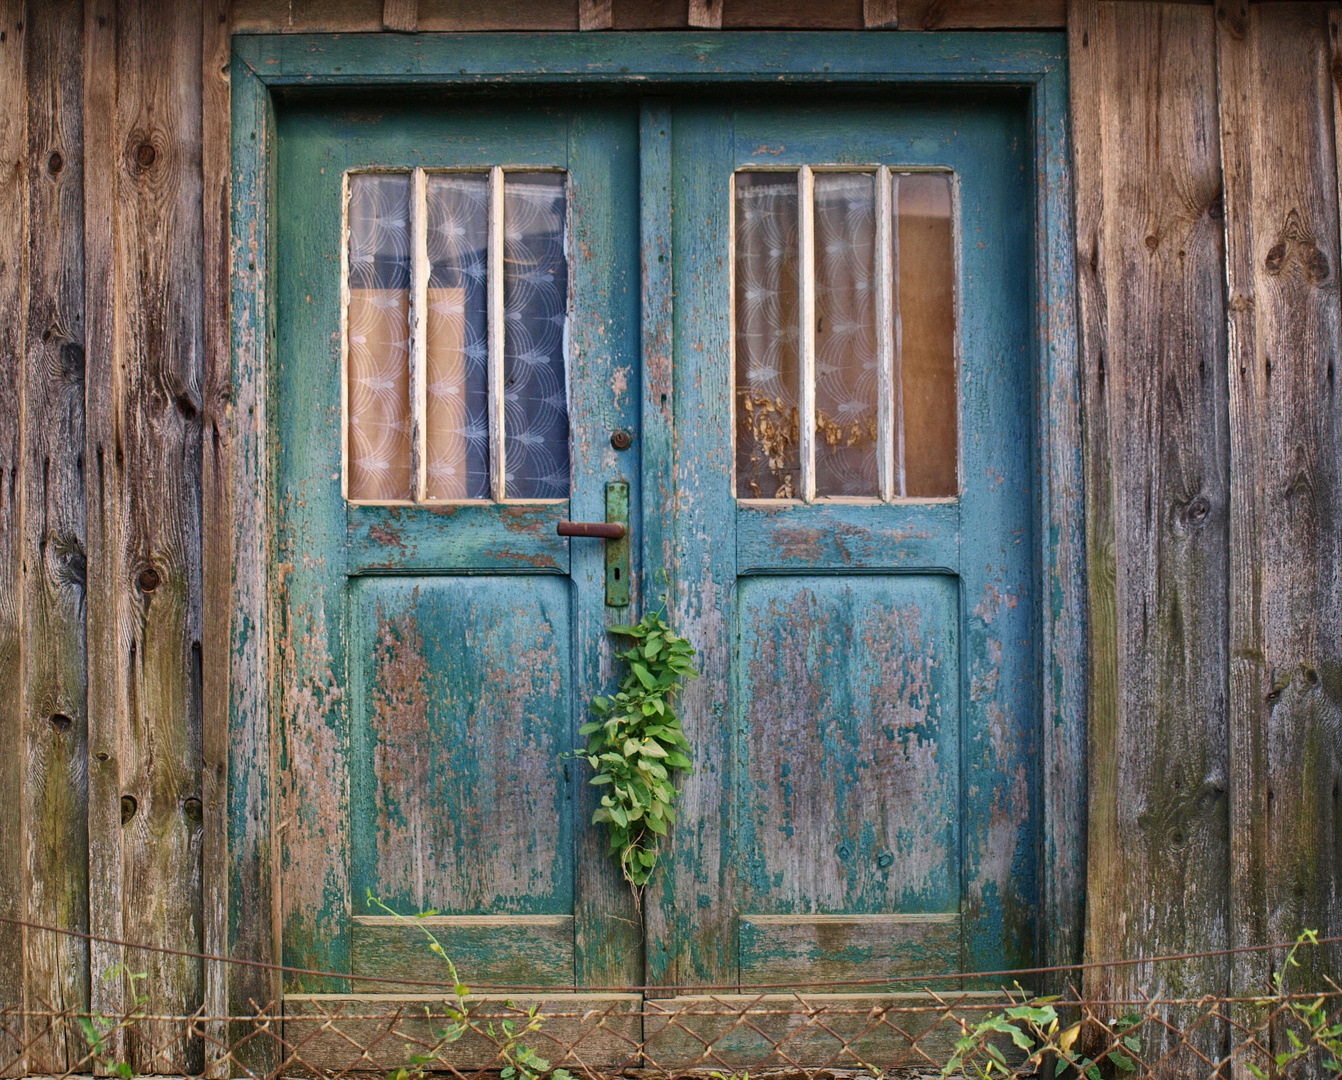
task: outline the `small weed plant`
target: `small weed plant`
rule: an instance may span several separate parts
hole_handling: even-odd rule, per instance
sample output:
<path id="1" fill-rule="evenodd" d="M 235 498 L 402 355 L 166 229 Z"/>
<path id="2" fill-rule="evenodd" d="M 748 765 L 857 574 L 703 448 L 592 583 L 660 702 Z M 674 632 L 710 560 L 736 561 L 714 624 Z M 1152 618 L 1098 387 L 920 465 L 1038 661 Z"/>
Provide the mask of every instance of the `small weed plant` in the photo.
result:
<path id="1" fill-rule="evenodd" d="M 132 1080 L 133 1074 L 132 1066 L 124 1060 L 113 1063 L 112 1054 L 116 1052 L 115 1036 L 145 1018 L 145 1006 L 149 998 L 139 992 L 139 983 L 147 978 L 146 974 L 133 972 L 124 964 L 118 964 L 107 971 L 103 978 L 106 983 L 111 984 L 124 978 L 129 986 L 132 1007 L 122 1016 L 114 1019 L 103 1016 L 78 1016 L 78 1022 L 88 1047 L 87 1060 L 93 1060 L 101 1066 L 107 1075 L 113 1075 L 123 1080 Z"/>
<path id="2" fill-rule="evenodd" d="M 524 1012 L 510 1001 L 504 1001 L 505 1008 L 517 1010 L 517 1019 L 488 1020 L 482 1027 L 470 1017 L 470 990 L 461 980 L 452 960 L 425 920 L 438 913 L 432 909 L 409 916 L 396 911 L 371 892 L 367 892 L 367 903 L 401 922 L 418 927 L 425 935 L 428 950 L 444 962 L 453 983 L 452 997 L 443 1003 L 447 1027 L 434 1032 L 436 1041 L 431 1053 L 416 1053 L 407 1045 L 408 1065 L 389 1071 L 385 1080 L 424 1080 L 429 1065 L 440 1059 L 442 1048 L 458 1041 L 469 1031 L 485 1035 L 497 1048 L 502 1065 L 499 1072 L 500 1080 L 540 1080 L 543 1076 L 555 1080 L 573 1080 L 571 1074 L 563 1068 L 552 1069 L 549 1061 L 538 1054 L 525 1040 L 542 1029 L 545 1019 L 535 1004 Z M 432 1016 L 426 1005 L 426 1016 Z"/>
<path id="3" fill-rule="evenodd" d="M 1286 970 L 1300 966 L 1296 956 L 1302 945 L 1319 946 L 1318 933 L 1314 930 L 1305 930 L 1287 954 L 1281 968 L 1272 975 L 1275 996 L 1261 1000 L 1257 1004 L 1267 1007 L 1283 1004 L 1305 1034 L 1304 1039 L 1288 1025 L 1284 1030 L 1292 1046 L 1274 1055 L 1275 1075 L 1285 1075 L 1288 1066 L 1307 1057 L 1315 1049 L 1322 1051 L 1322 1065 L 1331 1075 L 1342 1071 L 1342 1023 L 1330 1023 L 1325 1006 L 1326 996 L 1301 1000 L 1285 987 Z M 1245 1063 L 1255 1077 L 1266 1080 L 1269 1074 L 1250 1060 Z"/>
<path id="4" fill-rule="evenodd" d="M 613 698 L 595 697 L 590 706 L 597 718 L 579 728 L 587 747 L 571 756 L 583 757 L 593 770 L 590 784 L 604 789 L 592 823 L 608 825 L 610 851 L 637 897 L 641 894 L 657 863 L 660 842 L 675 819 L 674 804 L 678 795 L 672 773 L 692 769 L 691 751 L 674 706 L 683 680 L 698 677 L 691 661 L 695 650 L 667 624 L 663 611 L 646 614 L 636 625 L 611 626 L 609 633 L 631 639 L 631 647 L 614 655 L 629 668 Z"/>
<path id="5" fill-rule="evenodd" d="M 1061 1020 L 1055 1007 L 1059 997 L 1031 997 L 1016 983 L 1016 993 L 1010 996 L 1017 1002 L 1000 1013 L 990 1015 L 973 1027 L 963 1025 L 963 1033 L 941 1073 L 943 1078 L 962 1075 L 982 1080 L 994 1080 L 1039 1070 L 1048 1056 L 1057 1058 L 1053 1075 L 1058 1076 L 1070 1068 L 1090 1080 L 1101 1080 L 1100 1062 L 1108 1060 L 1117 1076 L 1137 1072 L 1138 1064 L 1128 1051 L 1135 1053 L 1140 1050 L 1140 1041 L 1134 1033 L 1142 1018 L 1139 1014 L 1129 1013 L 1115 1022 L 1114 1027 L 1120 1045 L 1095 1060 L 1072 1051 L 1083 1026 L 1079 1022 L 1061 1029 Z M 1011 1064 L 999 1044 L 1008 1040 L 1025 1058 Z"/>

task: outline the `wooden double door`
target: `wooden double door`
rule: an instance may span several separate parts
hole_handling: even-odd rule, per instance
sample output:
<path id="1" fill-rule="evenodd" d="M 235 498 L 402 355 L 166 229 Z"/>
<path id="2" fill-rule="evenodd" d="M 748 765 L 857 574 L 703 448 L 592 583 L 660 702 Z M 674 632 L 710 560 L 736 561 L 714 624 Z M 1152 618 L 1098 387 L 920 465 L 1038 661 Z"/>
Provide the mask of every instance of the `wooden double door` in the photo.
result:
<path id="1" fill-rule="evenodd" d="M 281 101 L 277 125 L 276 395 L 271 407 L 280 592 L 274 638 L 279 706 L 278 916 L 286 965 L 351 976 L 289 975 L 287 994 L 384 994 L 445 977 L 418 930 L 391 920 L 370 896 L 405 914 L 435 910 L 431 924 L 468 983 L 549 989 L 716 986 L 870 993 L 900 975 L 1024 967 L 1035 960 L 1039 827 L 1039 654 L 1035 556 L 1034 197 L 1026 112 L 1016 99 L 947 93 L 878 98 L 818 94 L 644 100 L 567 96 Z M 665 597 L 671 623 L 695 644 L 702 678 L 686 687 L 683 712 L 695 759 L 657 875 L 638 906 L 606 853 L 583 763 L 565 759 L 592 698 L 617 680 L 607 626 L 632 620 Z M 555 532 L 559 521 L 604 521 L 628 501 L 628 553 Z M 627 556 L 628 607 L 611 578 Z"/>

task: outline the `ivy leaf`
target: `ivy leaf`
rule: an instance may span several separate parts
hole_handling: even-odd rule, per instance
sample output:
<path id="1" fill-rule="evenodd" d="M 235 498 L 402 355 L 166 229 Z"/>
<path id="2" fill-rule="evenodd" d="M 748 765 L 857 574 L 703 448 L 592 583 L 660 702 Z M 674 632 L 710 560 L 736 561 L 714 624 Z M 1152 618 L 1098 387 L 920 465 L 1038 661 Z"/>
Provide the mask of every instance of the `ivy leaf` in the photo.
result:
<path id="1" fill-rule="evenodd" d="M 641 683 L 649 690 L 656 688 L 658 684 L 658 680 L 648 671 L 647 667 L 640 663 L 636 662 L 631 662 L 630 667 Z"/>

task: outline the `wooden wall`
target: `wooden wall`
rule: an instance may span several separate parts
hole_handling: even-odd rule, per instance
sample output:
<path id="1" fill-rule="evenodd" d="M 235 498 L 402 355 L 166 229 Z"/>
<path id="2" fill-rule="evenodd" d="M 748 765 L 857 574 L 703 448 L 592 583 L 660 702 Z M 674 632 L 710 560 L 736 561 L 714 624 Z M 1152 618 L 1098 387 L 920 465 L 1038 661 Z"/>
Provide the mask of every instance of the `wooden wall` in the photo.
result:
<path id="1" fill-rule="evenodd" d="M 964 0 L 419 0 L 75 0 L 0 0 L 0 916 L 191 951 L 222 949 L 227 913 L 224 853 L 231 527 L 227 321 L 228 33 L 235 31 L 805 27 L 915 29 L 1062 27 L 1070 31 L 1086 442 L 1090 631 L 1090 826 L 1086 953 L 1093 958 L 1211 949 L 1290 938 L 1303 926 L 1342 934 L 1338 821 L 1342 744 L 1342 496 L 1336 367 L 1339 363 L 1338 12 L 1320 4 L 1164 4 L 1116 0 Z M 1 1005 L 118 1007 L 126 988 L 100 976 L 123 957 L 117 946 L 0 924 Z M 1206 991 L 1260 988 L 1270 963 L 1262 953 L 1090 976 L 1089 988 Z M 134 954 L 156 1011 L 226 1006 L 219 967 L 181 956 Z M 60 1071 L 79 1049 L 76 1032 L 58 1027 L 34 1046 L 29 1071 Z M 145 1046 L 128 1047 L 140 1071 L 199 1069 L 188 1051 L 153 1060 Z"/>

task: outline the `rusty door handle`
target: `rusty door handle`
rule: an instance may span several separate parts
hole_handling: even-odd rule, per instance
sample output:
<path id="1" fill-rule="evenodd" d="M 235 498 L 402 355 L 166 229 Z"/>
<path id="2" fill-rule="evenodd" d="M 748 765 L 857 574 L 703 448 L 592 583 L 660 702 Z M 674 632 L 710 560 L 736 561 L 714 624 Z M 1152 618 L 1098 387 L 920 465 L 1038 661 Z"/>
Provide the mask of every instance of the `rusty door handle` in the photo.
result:
<path id="1" fill-rule="evenodd" d="M 626 536 L 627 530 L 625 525 L 617 522 L 576 522 L 564 520 L 557 523 L 556 531 L 559 536 L 582 537 L 616 540 L 622 539 Z"/>

